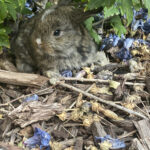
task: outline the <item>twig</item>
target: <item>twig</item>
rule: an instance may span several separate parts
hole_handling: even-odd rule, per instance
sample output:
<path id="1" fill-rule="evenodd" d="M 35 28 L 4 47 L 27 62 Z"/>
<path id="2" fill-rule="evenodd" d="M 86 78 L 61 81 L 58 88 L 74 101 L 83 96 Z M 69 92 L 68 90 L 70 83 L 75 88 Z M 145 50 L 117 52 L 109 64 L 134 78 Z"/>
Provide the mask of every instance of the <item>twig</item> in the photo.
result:
<path id="1" fill-rule="evenodd" d="M 68 88 L 72 90 L 83 94 L 84 95 L 89 97 L 90 98 L 94 99 L 103 103 L 117 108 L 121 110 L 130 114 L 132 114 L 138 116 L 142 118 L 147 119 L 147 117 L 142 114 L 126 108 L 122 106 L 118 105 L 113 102 L 102 99 L 94 95 L 81 90 L 82 89 L 79 89 L 75 87 L 65 83 L 61 82 L 58 84 L 66 88 Z"/>
<path id="2" fill-rule="evenodd" d="M 80 78 L 70 78 L 66 77 L 68 78 L 63 78 L 60 80 L 70 81 L 74 81 L 87 82 L 91 82 L 104 83 L 108 84 L 109 82 L 109 80 L 96 79 L 92 79 Z M 142 86 L 145 86 L 145 83 L 136 83 L 128 82 L 123 83 L 126 85 Z"/>
<path id="3" fill-rule="evenodd" d="M 94 83 L 86 90 L 87 94 L 95 85 Z"/>
<path id="4" fill-rule="evenodd" d="M 68 130 L 63 126 L 61 127 L 74 138 L 76 137 Z"/>
<path id="5" fill-rule="evenodd" d="M 0 109 L 0 113 L 1 112 L 5 114 L 8 114 L 10 112 L 4 109 Z"/>
<path id="6" fill-rule="evenodd" d="M 69 108 L 70 109 L 71 109 L 76 105 L 76 101 L 74 101 Z M 89 92 L 94 85 L 93 83 L 86 91 L 87 92 Z"/>
<path id="7" fill-rule="evenodd" d="M 138 130 L 134 130 L 124 135 L 118 136 L 118 139 L 122 139 L 132 135 L 136 133 L 137 131 Z"/>
<path id="8" fill-rule="evenodd" d="M 122 79 L 126 78 L 128 80 L 140 80 L 145 81 L 146 76 L 142 76 L 138 73 L 128 73 L 124 74 L 114 74 L 114 78 L 117 79 Z"/>

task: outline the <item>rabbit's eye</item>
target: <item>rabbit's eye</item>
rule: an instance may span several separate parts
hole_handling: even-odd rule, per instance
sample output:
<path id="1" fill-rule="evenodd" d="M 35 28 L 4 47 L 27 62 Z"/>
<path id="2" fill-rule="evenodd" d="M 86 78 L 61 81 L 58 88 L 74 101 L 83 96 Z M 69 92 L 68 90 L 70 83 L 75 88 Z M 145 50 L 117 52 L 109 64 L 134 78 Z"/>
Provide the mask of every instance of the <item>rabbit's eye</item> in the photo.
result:
<path id="1" fill-rule="evenodd" d="M 54 36 L 59 36 L 61 31 L 60 30 L 56 30 L 55 32 L 54 30 Z"/>

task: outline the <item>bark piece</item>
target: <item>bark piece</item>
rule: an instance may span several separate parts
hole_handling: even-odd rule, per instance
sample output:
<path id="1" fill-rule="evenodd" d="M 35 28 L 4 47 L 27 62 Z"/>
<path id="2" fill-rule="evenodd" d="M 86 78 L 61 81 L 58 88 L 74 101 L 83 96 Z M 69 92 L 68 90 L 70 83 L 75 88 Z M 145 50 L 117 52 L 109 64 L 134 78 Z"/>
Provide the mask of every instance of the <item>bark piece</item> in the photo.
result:
<path id="1" fill-rule="evenodd" d="M 150 95 L 150 77 L 147 77 L 146 80 L 146 86 L 149 93 Z"/>
<path id="2" fill-rule="evenodd" d="M 92 125 L 92 131 L 94 138 L 95 136 L 99 137 L 103 137 L 107 135 L 107 134 L 104 129 L 100 122 L 94 122 Z"/>
<path id="3" fill-rule="evenodd" d="M 140 135 L 142 143 L 145 149 L 146 150 L 150 150 L 150 123 L 148 119 L 143 119 L 145 120 L 141 120 L 137 122 L 135 120 L 134 123 Z"/>
<path id="4" fill-rule="evenodd" d="M 145 150 L 145 149 L 141 143 L 137 138 L 136 138 L 132 140 L 132 143 L 129 149 L 130 150 Z"/>
<path id="5" fill-rule="evenodd" d="M 75 145 L 77 141 L 81 139 L 83 137 L 78 137 L 76 138 L 75 138 L 67 140 L 60 142 L 59 142 L 62 146 L 62 150 L 63 150 L 68 147 Z M 75 150 L 77 150 L 76 148 Z"/>
<path id="6" fill-rule="evenodd" d="M 47 104 L 43 104 L 40 102 L 35 101 L 31 101 L 31 102 L 21 104 L 21 105 L 8 114 L 8 116 L 12 119 L 14 123 L 19 125 L 23 128 L 29 125 L 38 121 L 49 120 L 49 119 L 57 114 L 60 114 L 64 110 L 62 105 L 58 103 Z"/>
<path id="7" fill-rule="evenodd" d="M 83 148 L 83 139 L 84 138 L 81 137 L 77 138 L 74 149 L 77 150 L 82 150 Z"/>
<path id="8" fill-rule="evenodd" d="M 117 126 L 118 126 L 129 132 L 133 131 L 134 129 L 135 131 L 135 127 L 133 122 L 131 121 L 133 120 L 129 120 L 125 119 L 127 120 L 111 120 L 113 123 L 114 124 Z"/>
<path id="9" fill-rule="evenodd" d="M 96 136 L 99 137 L 103 137 L 107 135 L 107 134 L 104 129 L 100 122 L 94 122 L 91 127 L 92 128 L 92 132 L 95 144 L 95 146 L 96 144 L 98 147 L 97 142 L 95 138 Z"/>
<path id="10" fill-rule="evenodd" d="M 43 86 L 47 83 L 49 79 L 46 77 L 35 74 L 21 73 L 8 71 L 2 70 L 0 70 L 0 82 L 3 83 L 11 84 L 16 85 L 28 86 L 35 87 L 39 87 Z"/>

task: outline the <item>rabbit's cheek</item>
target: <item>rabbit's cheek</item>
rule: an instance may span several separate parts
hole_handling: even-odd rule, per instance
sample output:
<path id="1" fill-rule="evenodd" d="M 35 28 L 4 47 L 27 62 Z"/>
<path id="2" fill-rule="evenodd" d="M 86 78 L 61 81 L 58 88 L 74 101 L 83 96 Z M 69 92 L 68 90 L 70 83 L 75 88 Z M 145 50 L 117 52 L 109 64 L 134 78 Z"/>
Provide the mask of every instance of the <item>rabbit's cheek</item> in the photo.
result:
<path id="1" fill-rule="evenodd" d="M 36 44 L 35 47 L 37 47 L 36 50 L 37 53 L 41 55 L 46 54 L 50 55 L 54 55 L 54 49 L 51 47 L 50 46 L 48 43 L 42 42 L 41 38 L 38 38 L 34 41 L 36 41 L 35 44 Z M 43 54 L 43 52 L 44 52 L 44 53 Z"/>
<path id="2" fill-rule="evenodd" d="M 40 50 L 39 48 L 39 53 L 42 55 L 47 55 L 54 56 L 55 55 L 54 50 L 54 49 L 50 47 L 50 46 L 43 43 L 41 46 Z"/>
<path id="3" fill-rule="evenodd" d="M 43 44 L 42 49 L 45 53 L 46 54 L 50 55 L 54 55 L 54 49 L 48 46 L 49 45 L 44 45 Z"/>

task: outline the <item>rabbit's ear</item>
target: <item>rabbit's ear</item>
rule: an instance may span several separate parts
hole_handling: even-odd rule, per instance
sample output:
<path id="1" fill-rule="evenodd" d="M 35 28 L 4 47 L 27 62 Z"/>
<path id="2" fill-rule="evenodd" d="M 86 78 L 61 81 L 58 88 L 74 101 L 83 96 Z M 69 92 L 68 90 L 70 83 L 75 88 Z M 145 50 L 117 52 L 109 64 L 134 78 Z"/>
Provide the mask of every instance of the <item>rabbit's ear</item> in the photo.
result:
<path id="1" fill-rule="evenodd" d="M 73 20 L 77 23 L 82 23 L 83 22 L 88 18 L 94 15 L 94 14 L 101 13 L 103 9 L 104 8 L 94 9 L 96 10 L 91 10 L 84 12 L 84 9 L 82 8 L 74 8 L 71 13 L 70 15 L 71 19 L 72 20 Z"/>
<path id="2" fill-rule="evenodd" d="M 59 0 L 57 5 L 60 6 L 64 6 L 65 4 L 65 6 L 70 4 L 72 1 L 73 0 Z"/>

